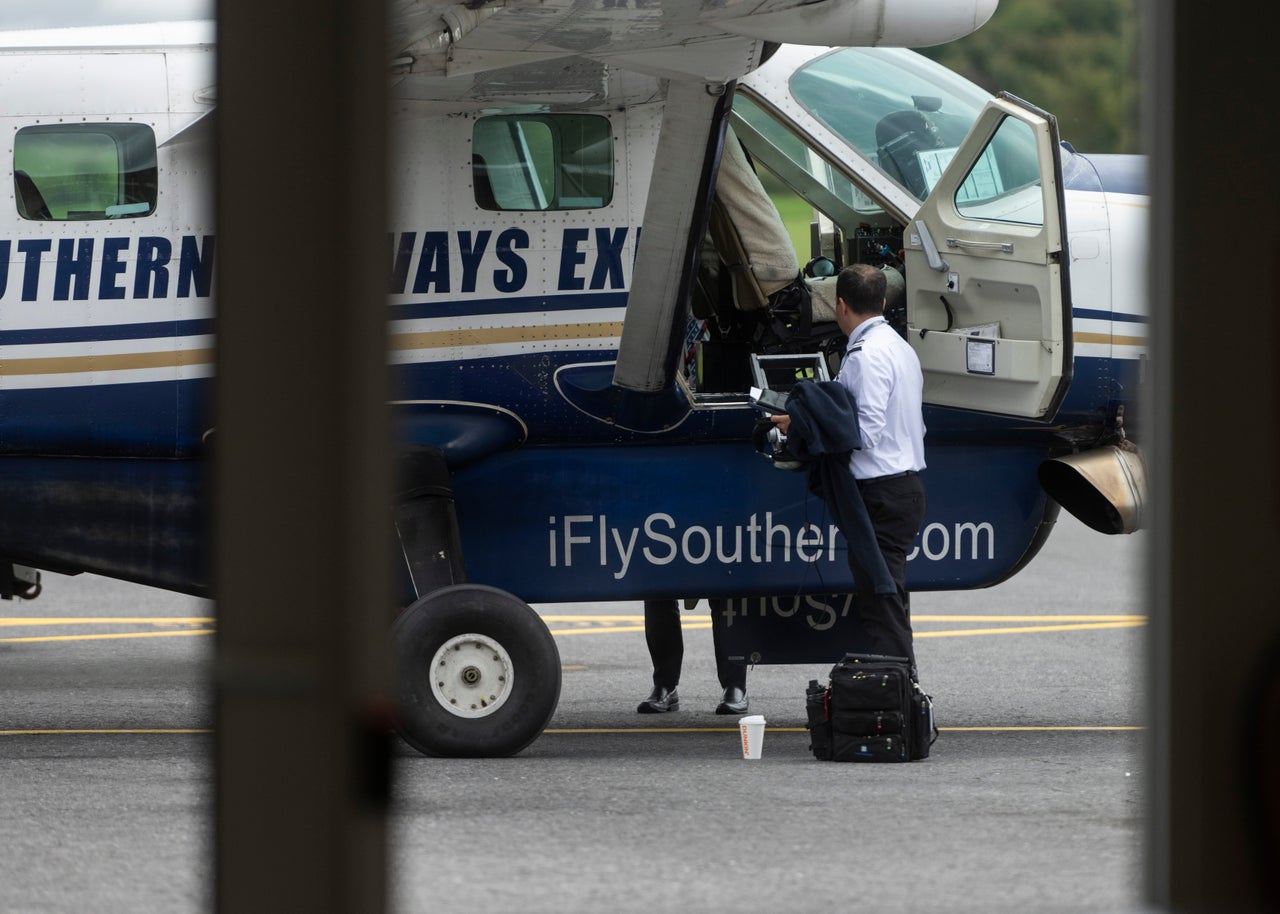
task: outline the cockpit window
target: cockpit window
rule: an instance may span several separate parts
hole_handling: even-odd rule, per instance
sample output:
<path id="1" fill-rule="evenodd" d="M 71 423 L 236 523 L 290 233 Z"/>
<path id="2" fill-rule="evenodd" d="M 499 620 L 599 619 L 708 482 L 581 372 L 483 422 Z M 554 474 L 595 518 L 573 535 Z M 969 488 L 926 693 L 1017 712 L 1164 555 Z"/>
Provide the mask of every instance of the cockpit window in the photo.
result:
<path id="1" fill-rule="evenodd" d="M 68 125 L 39 125 L 20 128 L 14 138 L 14 194 L 20 217 L 36 221 L 67 221 L 112 219 L 145 216 L 155 212 L 157 200 L 156 140 L 150 126 L 128 123 L 88 123 Z"/>
<path id="2" fill-rule="evenodd" d="M 848 48 L 822 56 L 796 71 L 790 81 L 790 92 L 798 102 L 869 161 L 919 199 L 924 200 L 936 180 L 927 163 L 947 151 L 954 152 L 991 96 L 960 76 L 921 56 L 891 49 Z"/>
<path id="3" fill-rule="evenodd" d="M 608 206 L 612 199 L 614 183 L 614 162 L 611 122 L 603 116 L 538 114 L 490 116 L 479 119 L 474 126 L 472 149 L 473 186 L 476 205 L 483 209 L 528 211 L 590 209 Z"/>

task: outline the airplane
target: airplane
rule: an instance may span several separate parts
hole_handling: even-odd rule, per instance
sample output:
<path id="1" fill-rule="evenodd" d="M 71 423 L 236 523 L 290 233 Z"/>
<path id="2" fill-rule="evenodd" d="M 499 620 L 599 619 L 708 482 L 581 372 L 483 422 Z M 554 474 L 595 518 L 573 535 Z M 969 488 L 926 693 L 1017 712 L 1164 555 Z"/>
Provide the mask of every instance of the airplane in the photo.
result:
<path id="1" fill-rule="evenodd" d="M 784 394 L 798 381 L 833 378 L 845 343 L 833 321 L 833 273 L 852 262 L 885 269 L 891 322 L 918 352 L 925 374 L 928 514 L 907 567 L 911 590 L 988 588 L 1024 568 L 1050 534 L 1061 505 L 1102 533 L 1130 533 L 1142 524 L 1141 396 L 1146 361 L 1146 175 L 1140 157 L 1081 155 L 1060 139 L 1053 116 L 1009 94 L 992 95 L 910 50 L 969 34 L 993 14 L 996 0 L 743 0 L 492 3 L 394 1 L 388 79 L 396 188 L 387 238 L 389 347 L 400 473 L 394 524 L 403 556 L 401 611 L 392 626 L 398 732 L 420 752 L 447 757 L 517 754 L 544 730 L 558 702 L 561 668 L 555 642 L 531 603 L 725 597 L 731 658 L 744 663 L 831 662 L 858 641 L 843 537 L 778 443 L 762 437 L 752 387 Z M 206 461 L 218 435 L 211 423 L 217 236 L 211 203 L 217 102 L 212 23 L 167 23 L 0 34 L 0 78 L 12 91 L 3 111 L 9 189 L 0 215 L 0 596 L 34 598 L 41 571 L 94 574 L 208 596 Z M 305 269 L 306 227 L 291 226 L 263 176 L 263 217 L 281 219 L 280 269 Z"/>

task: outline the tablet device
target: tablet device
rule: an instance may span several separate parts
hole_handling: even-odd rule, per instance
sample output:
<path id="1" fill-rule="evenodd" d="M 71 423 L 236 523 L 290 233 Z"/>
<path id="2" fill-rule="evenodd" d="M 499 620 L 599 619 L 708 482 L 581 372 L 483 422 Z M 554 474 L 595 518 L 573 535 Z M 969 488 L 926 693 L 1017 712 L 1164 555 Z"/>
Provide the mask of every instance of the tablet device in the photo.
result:
<path id="1" fill-rule="evenodd" d="M 787 412 L 786 406 L 787 394 L 767 389 L 752 387 L 749 392 L 753 404 L 772 414 L 783 414 Z"/>

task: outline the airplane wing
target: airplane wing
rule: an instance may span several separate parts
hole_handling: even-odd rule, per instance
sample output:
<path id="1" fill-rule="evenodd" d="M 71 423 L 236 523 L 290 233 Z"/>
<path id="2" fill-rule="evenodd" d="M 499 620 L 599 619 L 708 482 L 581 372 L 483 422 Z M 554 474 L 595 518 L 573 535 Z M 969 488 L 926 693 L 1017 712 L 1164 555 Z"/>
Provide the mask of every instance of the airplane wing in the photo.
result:
<path id="1" fill-rule="evenodd" d="M 757 67 L 765 43 L 920 46 L 942 43 L 974 31 L 992 15 L 998 0 L 453 0 L 391 0 L 389 12 L 393 58 L 401 98 L 456 99 L 470 93 L 496 98 L 502 81 L 495 85 L 483 75 L 517 66 L 557 63 L 541 72 L 569 78 L 570 87 L 587 84 L 589 72 L 609 66 L 660 77 L 724 83 Z"/>

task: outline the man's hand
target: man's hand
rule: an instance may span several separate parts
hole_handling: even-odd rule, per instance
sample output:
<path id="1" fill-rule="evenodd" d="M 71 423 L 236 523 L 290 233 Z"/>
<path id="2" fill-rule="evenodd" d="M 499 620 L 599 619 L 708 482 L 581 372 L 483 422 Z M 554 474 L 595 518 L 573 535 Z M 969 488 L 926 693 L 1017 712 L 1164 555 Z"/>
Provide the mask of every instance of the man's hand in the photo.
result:
<path id="1" fill-rule="evenodd" d="M 777 414 L 769 416 L 770 421 L 785 435 L 789 432 L 790 418 L 789 414 Z"/>

